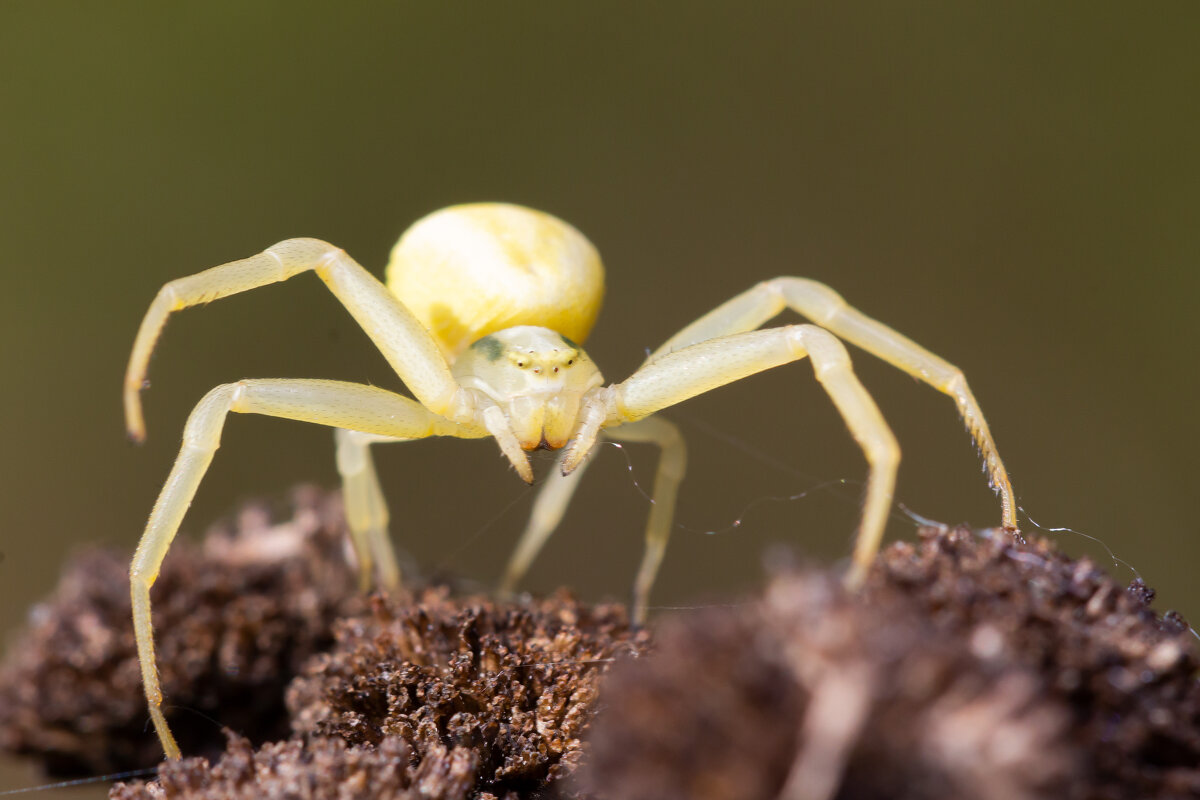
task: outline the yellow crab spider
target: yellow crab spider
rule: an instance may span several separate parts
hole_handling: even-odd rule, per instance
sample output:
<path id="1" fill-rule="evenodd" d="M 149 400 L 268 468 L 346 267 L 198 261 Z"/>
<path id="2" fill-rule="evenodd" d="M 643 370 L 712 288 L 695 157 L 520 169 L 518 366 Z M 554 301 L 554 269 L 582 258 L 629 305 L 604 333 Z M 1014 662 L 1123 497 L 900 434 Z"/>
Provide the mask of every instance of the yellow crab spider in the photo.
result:
<path id="1" fill-rule="evenodd" d="M 371 444 L 431 437 L 492 438 L 525 482 L 534 480 L 525 450 L 563 449 L 505 572 L 503 588 L 512 589 L 560 521 L 599 437 L 658 444 L 660 451 L 643 559 L 635 581 L 633 617 L 640 624 L 669 536 L 678 486 L 685 472 L 686 450 L 677 427 L 654 412 L 750 375 L 806 357 L 865 455 L 869 468 L 863 509 L 847 583 L 860 584 L 879 548 L 893 493 L 900 448 L 875 403 L 856 377 L 840 336 L 952 397 L 982 454 L 992 486 L 1001 497 L 1003 526 L 1017 530 L 1012 489 L 984 418 L 960 370 L 851 307 L 823 283 L 786 276 L 761 283 L 697 320 L 672 337 L 624 382 L 605 386 L 599 370 L 580 347 L 595 322 L 603 296 L 603 268 L 595 248 L 576 229 L 547 214 L 508 204 L 473 204 L 440 210 L 415 223 L 393 249 L 386 286 L 334 245 L 313 239 L 287 239 L 256 255 L 170 282 L 159 291 L 138 331 L 124 382 L 127 430 L 136 441 L 146 435 L 139 396 L 155 342 L 171 312 L 313 271 L 369 335 L 415 399 L 371 386 L 327 380 L 292 379 L 244 380 L 213 388 L 195 407 L 184 428 L 182 448 L 151 513 L 130 568 L 133 620 L 149 712 L 168 758 L 181 755 L 162 712 L 154 650 L 149 593 L 170 543 L 219 445 L 224 420 L 229 412 L 266 414 L 334 427 L 337 466 L 343 480 L 347 518 L 363 585 L 399 586 L 400 576 L 387 535 L 388 513 L 368 449 Z M 787 307 L 814 322 L 757 330 Z"/>

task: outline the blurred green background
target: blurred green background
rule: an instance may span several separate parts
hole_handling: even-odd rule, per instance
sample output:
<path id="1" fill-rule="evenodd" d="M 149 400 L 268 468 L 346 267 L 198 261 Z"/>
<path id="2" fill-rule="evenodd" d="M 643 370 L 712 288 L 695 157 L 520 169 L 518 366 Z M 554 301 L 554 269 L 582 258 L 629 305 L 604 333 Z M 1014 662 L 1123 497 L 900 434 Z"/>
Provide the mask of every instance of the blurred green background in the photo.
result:
<path id="1" fill-rule="evenodd" d="M 12 1 L 0 5 L 0 353 L 5 457 L 0 468 L 0 628 L 9 642 L 33 602 L 51 590 L 65 556 L 83 543 L 131 549 L 171 463 L 187 411 L 211 385 L 244 377 L 327 377 L 400 387 L 377 352 L 310 275 L 175 317 L 152 366 L 146 446 L 130 446 L 122 430 L 120 379 L 137 324 L 160 284 L 297 235 L 328 238 L 380 275 L 391 243 L 409 222 L 445 204 L 508 199 L 558 214 L 593 238 L 609 266 L 609 300 L 588 349 L 611 381 L 625 377 L 671 332 L 760 279 L 788 273 L 825 280 L 855 304 L 963 368 L 987 415 L 1023 506 L 1042 525 L 1069 526 L 1101 539 L 1161 591 L 1158 606 L 1200 618 L 1195 365 L 1200 254 L 1200 74 L 1196 4 L 865 4 L 565 4 L 213 2 L 188 6 Z M 692 461 L 655 603 L 674 607 L 736 596 L 754 586 L 777 543 L 824 564 L 848 555 L 865 463 L 804 363 L 693 400 L 672 414 L 688 434 Z M 430 441 L 377 449 L 393 512 L 394 538 L 418 564 L 455 570 L 489 586 L 517 536 L 533 497 L 487 442 Z M 904 448 L 896 500 L 930 518 L 995 525 L 1000 514 L 950 400 L 858 352 L 857 366 Z M 654 452 L 603 449 L 566 523 L 528 579 L 535 591 L 570 584 L 587 598 L 628 595 L 648 504 L 629 477 L 649 482 Z M 248 497 L 282 497 L 295 482 L 336 483 L 329 431 L 260 417 L 235 417 L 183 530 L 193 536 Z M 1060 533 L 1061 546 L 1110 564 L 1099 545 Z M 37 781 L 23 766 L 0 770 L 0 788 Z M 913 537 L 913 525 L 897 514 L 888 538 Z M 788 503 L 763 500 L 843 481 Z"/>

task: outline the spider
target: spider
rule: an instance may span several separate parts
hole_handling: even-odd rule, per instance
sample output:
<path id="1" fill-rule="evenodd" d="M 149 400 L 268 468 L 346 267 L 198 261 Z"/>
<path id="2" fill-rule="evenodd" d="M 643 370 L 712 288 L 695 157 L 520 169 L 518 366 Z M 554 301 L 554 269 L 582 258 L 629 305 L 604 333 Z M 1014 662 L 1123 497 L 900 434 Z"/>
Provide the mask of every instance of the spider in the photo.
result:
<path id="1" fill-rule="evenodd" d="M 133 622 L 149 711 L 167 757 L 181 756 L 161 709 L 149 596 L 162 560 L 217 449 L 227 413 L 258 413 L 334 427 L 337 467 L 343 481 L 346 512 L 361 583 L 397 588 L 401 576 L 387 535 L 388 512 L 368 446 L 438 436 L 494 439 L 521 479 L 534 481 L 525 450 L 562 450 L 557 467 L 534 502 L 529 522 L 504 573 L 502 588 L 511 591 L 559 523 L 601 435 L 615 440 L 654 443 L 661 451 L 653 486 L 645 549 L 634 587 L 633 619 L 644 622 L 650 592 L 670 535 L 677 490 L 685 471 L 686 449 L 678 428 L 655 412 L 723 385 L 806 357 L 869 462 L 864 505 L 846 582 L 860 585 L 880 545 L 892 498 L 900 448 L 875 403 L 856 377 L 841 337 L 951 396 L 981 452 L 992 488 L 1001 496 L 1003 526 L 1016 531 L 1014 494 L 985 419 L 960 370 L 850 306 L 829 287 L 811 280 L 786 276 L 760 283 L 682 329 L 657 350 L 626 381 L 606 386 L 598 369 L 581 347 L 597 317 L 603 295 L 603 269 L 597 251 L 581 233 L 556 217 L 515 205 L 486 203 L 451 207 L 422 218 L 402 236 L 391 254 L 386 286 L 336 246 L 311 238 L 288 239 L 249 258 L 221 265 L 163 285 L 140 325 L 123 385 L 127 430 L 136 442 L 146 437 L 140 400 L 151 352 L 171 312 L 314 271 L 374 342 L 415 399 L 372 386 L 314 379 L 248 379 L 216 387 L 201 399 L 185 423 L 182 448 L 154 506 L 131 564 Z M 814 322 L 757 330 L 787 307 Z"/>

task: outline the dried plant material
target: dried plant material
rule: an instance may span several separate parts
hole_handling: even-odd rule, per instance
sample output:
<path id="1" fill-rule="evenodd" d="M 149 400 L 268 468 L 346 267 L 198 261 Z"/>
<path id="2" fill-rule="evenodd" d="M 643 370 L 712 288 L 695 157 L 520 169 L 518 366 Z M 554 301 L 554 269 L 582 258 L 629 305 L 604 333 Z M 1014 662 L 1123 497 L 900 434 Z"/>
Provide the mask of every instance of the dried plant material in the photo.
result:
<path id="1" fill-rule="evenodd" d="M 163 573 L 158 604 L 163 675 L 177 702 L 240 730 L 223 741 L 212 721 L 182 712 L 172 722 L 189 737 L 192 758 L 161 764 L 157 780 L 116 786 L 113 798 L 401 798 L 405 800 L 512 800 L 559 797 L 599 800 L 756 800 L 834 800 L 968 797 L 993 800 L 1182 798 L 1200 796 L 1200 663 L 1191 633 L 1177 615 L 1157 616 L 1148 606 L 1154 593 L 1139 582 L 1122 589 L 1087 559 L 1069 560 L 1042 540 L 1019 545 L 1001 531 L 926 529 L 917 544 L 897 543 L 882 553 L 861 592 L 849 595 L 828 572 L 778 575 L 755 602 L 664 617 L 651 652 L 649 632 L 630 629 L 623 607 L 582 605 L 564 591 L 541 600 L 497 601 L 438 587 L 366 601 L 357 594 L 337 495 L 298 492 L 293 517 L 273 525 L 260 506 L 242 512 L 233 531 L 214 529 L 199 549 L 177 548 Z M 31 629 L 0 672 L 0 743 L 61 771 L 108 770 L 155 762 L 160 755 L 146 719 L 129 626 L 125 558 L 94 554 L 66 572 L 57 597 L 33 611 Z"/>
<path id="2" fill-rule="evenodd" d="M 606 708 L 593 725 L 586 766 L 575 789 L 597 800 L 717 800 L 971 797 L 992 800 L 1051 798 L 1179 798 L 1200 796 L 1200 662 L 1188 627 L 1176 615 L 1156 616 L 1147 605 L 1153 593 L 1138 581 L 1124 590 L 1086 559 L 1071 561 L 1042 540 L 1019 545 L 1003 532 L 926 529 L 919 545 L 896 544 L 883 553 L 861 594 L 847 594 L 828 573 L 788 575 L 773 579 L 761 601 L 731 610 L 709 610 L 682 615 L 662 626 L 654 658 L 618 665 L 602 688 Z"/>
<path id="3" fill-rule="evenodd" d="M 316 797 L 331 796 L 449 800 L 533 797 L 573 770 L 581 755 L 581 734 L 592 713 L 598 678 L 616 655 L 635 655 L 646 648 L 648 635 L 631 631 L 624 609 L 618 606 L 585 607 L 562 592 L 537 602 L 499 604 L 481 597 L 452 598 L 446 588 L 436 588 L 413 597 L 375 598 L 371 613 L 343 620 L 336 627 L 337 643 L 332 652 L 315 658 L 287 692 L 295 733 L 290 742 L 267 745 L 256 753 L 245 739 L 234 736 L 221 760 L 190 759 L 161 766 L 158 781 L 117 786 L 111 796 L 123 800 L 146 798 L 292 798 L 297 784 Z"/>
<path id="4" fill-rule="evenodd" d="M 261 503 L 246 507 L 231 526 L 214 527 L 200 546 L 181 540 L 172 551 L 155 587 L 155 623 L 161 657 L 159 665 L 173 726 L 190 754 L 213 754 L 224 748 L 223 724 L 258 742 L 287 735 L 289 725 L 282 698 L 288 683 L 313 654 L 332 645 L 332 621 L 365 607 L 347 559 L 339 497 L 308 488 L 293 492 L 291 517 L 275 525 Z M 41 758 L 50 774 L 68 775 L 111 772 L 154 765 L 162 758 L 161 747 L 148 723 L 130 620 L 128 556 L 96 550 L 80 553 L 66 568 L 55 596 L 31 610 L 29 630 L 14 644 L 0 674 L 0 749 Z"/>
<path id="5" fill-rule="evenodd" d="M 515 797 L 546 785 L 574 767 L 581 755 L 581 734 L 592 713 L 599 676 L 616 656 L 633 656 L 647 648 L 648 634 L 632 632 L 623 606 L 585 606 L 562 592 L 538 601 L 500 603 L 480 597 L 454 598 L 442 587 L 424 592 L 411 600 L 378 598 L 372 615 L 339 623 L 335 650 L 317 658 L 289 689 L 288 700 L 297 734 L 338 737 L 353 745 L 379 745 L 394 738 L 404 740 L 414 754 L 415 770 L 426 769 L 425 760 L 470 762 L 477 779 L 473 791 Z"/>

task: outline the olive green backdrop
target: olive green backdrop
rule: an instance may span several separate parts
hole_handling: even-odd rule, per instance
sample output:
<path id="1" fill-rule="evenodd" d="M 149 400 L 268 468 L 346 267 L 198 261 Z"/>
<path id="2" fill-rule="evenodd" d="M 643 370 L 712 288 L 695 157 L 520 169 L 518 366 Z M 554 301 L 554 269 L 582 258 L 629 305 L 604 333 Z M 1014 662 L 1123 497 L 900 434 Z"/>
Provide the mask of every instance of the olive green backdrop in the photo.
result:
<path id="1" fill-rule="evenodd" d="M 1023 506 L 1043 525 L 1070 526 L 1103 540 L 1160 590 L 1159 606 L 1200 618 L 1196 375 L 1200 250 L 1200 73 L 1196 4 L 892 3 L 384 3 L 220 2 L 167 5 L 10 0 L 0 5 L 0 426 L 0 631 L 11 632 L 54 583 L 64 557 L 83 543 L 131 549 L 170 465 L 188 409 L 212 385 L 244 377 L 320 376 L 400 387 L 364 336 L 311 275 L 174 318 L 151 369 L 146 446 L 130 446 L 121 428 L 120 383 L 129 346 L 144 309 L 163 282 L 303 234 L 337 242 L 379 275 L 392 242 L 409 221 L 446 204 L 489 199 L 521 202 L 567 218 L 595 241 L 609 266 L 609 299 L 588 349 L 611 381 L 624 377 L 671 332 L 760 279 L 790 273 L 827 281 L 852 302 L 962 367 L 985 410 Z M 685 404 L 676 415 L 691 443 L 691 470 L 654 602 L 669 607 L 735 597 L 753 587 L 780 542 L 803 558 L 827 564 L 847 556 L 865 464 L 803 362 Z M 519 531 L 532 497 L 488 442 L 432 441 L 378 449 L 398 542 L 421 566 L 450 568 L 489 586 Z M 858 352 L 858 369 L 898 434 L 904 453 L 896 499 L 929 518 L 994 525 L 1000 514 L 950 400 Z M 570 515 L 527 581 L 537 591 L 570 584 L 586 597 L 627 596 L 648 503 L 629 478 L 649 480 L 653 452 L 605 448 Z M 296 481 L 335 482 L 329 431 L 260 417 L 236 417 L 183 530 L 189 537 L 248 497 L 280 497 Z M 1106 560 L 1102 548 L 1073 535 L 1056 535 L 1064 547 Z M 37 777 L 11 766 L 0 785 L 27 785 Z M 913 537 L 913 525 L 897 515 L 888 537 Z M 791 502 L 762 501 L 845 480 Z"/>

